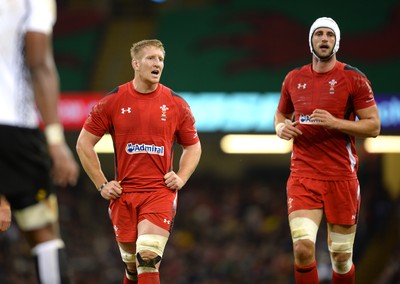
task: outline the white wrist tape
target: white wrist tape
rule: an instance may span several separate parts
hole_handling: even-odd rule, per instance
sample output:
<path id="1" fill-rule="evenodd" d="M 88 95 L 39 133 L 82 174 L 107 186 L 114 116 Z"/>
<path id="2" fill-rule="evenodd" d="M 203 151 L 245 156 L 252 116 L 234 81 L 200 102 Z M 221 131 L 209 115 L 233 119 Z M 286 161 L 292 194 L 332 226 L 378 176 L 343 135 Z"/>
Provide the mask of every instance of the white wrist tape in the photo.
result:
<path id="1" fill-rule="evenodd" d="M 47 142 L 50 145 L 54 145 L 61 144 L 65 142 L 64 130 L 62 125 L 58 123 L 53 123 L 55 124 L 50 124 L 45 127 L 44 132 Z"/>
<path id="2" fill-rule="evenodd" d="M 278 134 L 279 130 L 285 126 L 285 123 L 283 122 L 279 122 L 281 123 L 278 123 L 275 127 L 276 134 Z"/>

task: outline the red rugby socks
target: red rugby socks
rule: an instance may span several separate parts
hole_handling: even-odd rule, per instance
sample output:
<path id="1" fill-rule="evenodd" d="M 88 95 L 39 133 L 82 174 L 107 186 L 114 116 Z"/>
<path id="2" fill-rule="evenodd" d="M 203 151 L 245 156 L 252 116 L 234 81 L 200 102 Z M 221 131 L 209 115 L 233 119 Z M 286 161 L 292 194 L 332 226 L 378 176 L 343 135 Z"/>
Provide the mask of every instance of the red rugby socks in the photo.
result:
<path id="1" fill-rule="evenodd" d="M 355 282 L 355 267 L 353 263 L 351 270 L 345 274 L 341 274 L 337 273 L 334 271 L 332 271 L 332 284 L 354 284 Z"/>
<path id="2" fill-rule="evenodd" d="M 160 284 L 159 273 L 159 272 L 150 273 L 146 272 L 147 273 L 142 273 L 138 275 L 138 284 Z"/>
<path id="3" fill-rule="evenodd" d="M 318 272 L 316 264 L 316 260 L 313 263 L 308 266 L 298 266 L 297 264 L 293 265 L 295 266 L 295 279 L 297 284 L 317 284 L 319 283 L 318 276 Z"/>

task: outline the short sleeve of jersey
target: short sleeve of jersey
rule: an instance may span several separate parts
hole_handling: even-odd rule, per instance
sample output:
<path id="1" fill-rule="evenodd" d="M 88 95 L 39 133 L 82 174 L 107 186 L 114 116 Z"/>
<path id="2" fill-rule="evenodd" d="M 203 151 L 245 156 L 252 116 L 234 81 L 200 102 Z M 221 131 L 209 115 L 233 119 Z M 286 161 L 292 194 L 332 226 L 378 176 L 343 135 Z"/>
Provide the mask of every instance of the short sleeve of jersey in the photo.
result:
<path id="1" fill-rule="evenodd" d="M 371 85 L 370 81 L 363 75 L 355 71 L 349 70 L 349 74 L 347 77 L 350 82 L 351 89 L 350 94 L 352 97 L 353 106 L 355 110 L 366 108 L 372 106 L 376 104 L 373 91 Z"/>
<path id="2" fill-rule="evenodd" d="M 180 110 L 180 118 L 179 127 L 177 135 L 177 141 L 180 145 L 187 146 L 197 143 L 199 139 L 195 125 L 195 119 L 190 108 L 190 107 L 184 99 L 178 96 L 174 96 L 176 102 Z"/>
<path id="3" fill-rule="evenodd" d="M 47 34 L 51 33 L 56 20 L 56 2 L 53 0 L 29 0 L 29 16 L 26 22 L 26 26 L 25 27 L 26 31 L 39 32 Z"/>
<path id="4" fill-rule="evenodd" d="M 110 98 L 109 96 L 102 99 L 95 105 L 93 107 L 90 113 L 83 126 L 83 128 L 94 135 L 101 137 L 106 133 L 110 131 L 108 114 L 107 109 L 107 102 L 108 102 Z"/>

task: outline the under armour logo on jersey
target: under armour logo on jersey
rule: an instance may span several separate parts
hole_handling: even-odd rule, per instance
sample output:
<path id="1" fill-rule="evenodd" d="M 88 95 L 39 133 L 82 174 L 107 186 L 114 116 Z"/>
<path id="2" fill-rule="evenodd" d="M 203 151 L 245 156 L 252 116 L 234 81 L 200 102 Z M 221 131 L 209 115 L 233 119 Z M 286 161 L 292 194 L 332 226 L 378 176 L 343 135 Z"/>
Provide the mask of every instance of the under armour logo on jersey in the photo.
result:
<path id="1" fill-rule="evenodd" d="M 131 113 L 131 107 L 126 108 L 128 109 L 122 108 L 121 109 L 121 114 L 125 114 L 125 112 L 130 113 Z"/>
<path id="2" fill-rule="evenodd" d="M 166 223 L 170 225 L 171 223 L 171 221 L 166 219 L 164 219 L 164 223 Z"/>
<path id="3" fill-rule="evenodd" d="M 306 85 L 308 84 L 304 83 L 304 84 L 299 83 L 297 88 L 300 89 L 306 89 Z"/>

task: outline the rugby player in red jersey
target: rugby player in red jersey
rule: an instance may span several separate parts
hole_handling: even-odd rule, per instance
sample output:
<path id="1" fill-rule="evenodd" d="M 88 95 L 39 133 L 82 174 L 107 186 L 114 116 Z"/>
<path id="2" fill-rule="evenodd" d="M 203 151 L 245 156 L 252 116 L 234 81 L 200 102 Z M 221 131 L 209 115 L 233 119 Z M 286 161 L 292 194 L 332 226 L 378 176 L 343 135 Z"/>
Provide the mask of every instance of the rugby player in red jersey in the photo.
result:
<path id="1" fill-rule="evenodd" d="M 173 91 L 159 82 L 164 66 L 165 51 L 162 43 L 158 40 L 144 40 L 133 44 L 131 49 L 132 65 L 134 72 L 133 80 L 117 87 L 95 105 L 84 125 L 77 142 L 77 152 L 84 168 L 103 198 L 110 200 L 109 212 L 116 238 L 126 270 L 124 283 L 135 283 L 146 284 L 160 283 L 159 268 L 165 247 L 172 228 L 177 202 L 178 192 L 186 183 L 197 167 L 201 154 L 201 146 L 195 125 L 195 120 L 188 104 Z M 115 152 L 115 178 L 109 181 L 104 174 L 94 147 L 105 133 L 111 134 Z M 173 147 L 176 142 L 183 148 L 179 163 L 179 169 L 175 172 L 173 168 Z"/>
<path id="2" fill-rule="evenodd" d="M 287 140 L 293 139 L 293 146 L 290 168 L 291 172 L 287 182 L 287 202 L 291 234 L 293 242 L 294 266 L 296 283 L 318 283 L 318 275 L 315 254 L 315 245 L 318 229 L 324 215 L 328 230 L 328 247 L 330 252 L 332 267 L 332 283 L 355 283 L 355 268 L 352 260 L 353 248 L 360 205 L 360 188 L 357 175 L 358 161 L 355 146 L 355 137 L 376 137 L 380 132 L 380 120 L 371 85 L 367 77 L 356 68 L 337 60 L 336 55 L 339 48 L 340 36 L 339 27 L 333 19 L 327 17 L 317 18 L 309 30 L 309 43 L 312 56 L 312 63 L 290 71 L 285 78 L 282 86 L 280 99 L 275 116 L 275 127 L 277 135 L 281 138 Z"/>

